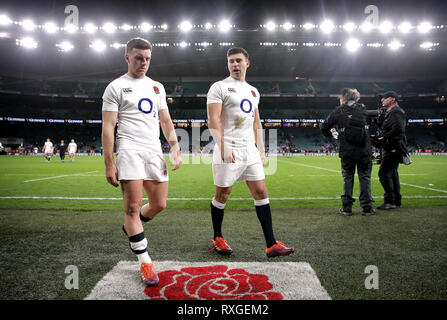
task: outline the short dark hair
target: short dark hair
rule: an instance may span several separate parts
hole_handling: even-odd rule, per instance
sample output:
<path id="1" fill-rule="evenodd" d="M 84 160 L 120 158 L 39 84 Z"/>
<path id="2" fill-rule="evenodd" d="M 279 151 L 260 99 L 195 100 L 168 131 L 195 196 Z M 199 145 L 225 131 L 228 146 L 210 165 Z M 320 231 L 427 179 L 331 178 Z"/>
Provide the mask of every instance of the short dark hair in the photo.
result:
<path id="1" fill-rule="evenodd" d="M 249 59 L 249 55 L 247 51 L 243 48 L 239 47 L 231 47 L 227 52 L 227 58 L 228 56 L 236 54 L 241 53 L 248 59 Z"/>
<path id="2" fill-rule="evenodd" d="M 148 50 L 146 49 L 152 50 L 152 44 L 148 41 L 142 38 L 134 38 L 130 40 L 129 40 L 126 45 L 126 53 L 129 53 L 133 48 L 137 49 Z"/>

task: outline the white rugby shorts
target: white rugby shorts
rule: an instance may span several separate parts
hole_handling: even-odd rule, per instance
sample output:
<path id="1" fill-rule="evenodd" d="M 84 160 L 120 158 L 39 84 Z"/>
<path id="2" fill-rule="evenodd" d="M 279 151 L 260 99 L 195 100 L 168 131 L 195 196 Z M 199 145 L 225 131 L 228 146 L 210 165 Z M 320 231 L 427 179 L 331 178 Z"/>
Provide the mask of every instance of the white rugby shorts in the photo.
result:
<path id="1" fill-rule="evenodd" d="M 215 147 L 214 151 L 212 168 L 214 185 L 221 187 L 229 187 L 238 181 L 254 181 L 265 180 L 264 168 L 257 148 L 241 149 L 233 150 L 236 159 L 234 163 L 223 163 L 220 158 L 220 151 L 216 151 Z"/>
<path id="2" fill-rule="evenodd" d="M 164 182 L 168 181 L 168 171 L 166 162 L 162 154 L 157 154 L 148 151 L 134 150 L 129 150 L 119 150 L 117 154 L 116 164 L 118 172 L 118 180 L 151 180 L 160 182 Z"/>

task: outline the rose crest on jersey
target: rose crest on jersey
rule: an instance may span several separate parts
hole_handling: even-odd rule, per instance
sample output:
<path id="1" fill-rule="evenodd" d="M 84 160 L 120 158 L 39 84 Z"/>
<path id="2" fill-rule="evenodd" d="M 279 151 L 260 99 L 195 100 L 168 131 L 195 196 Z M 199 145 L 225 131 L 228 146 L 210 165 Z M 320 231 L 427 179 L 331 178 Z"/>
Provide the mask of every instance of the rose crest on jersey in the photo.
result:
<path id="1" fill-rule="evenodd" d="M 252 89 L 251 92 L 254 98 L 255 96 L 256 98 L 256 94 Z"/>
<path id="2" fill-rule="evenodd" d="M 153 87 L 155 93 L 158 94 L 160 93 L 159 88 L 156 86 Z"/>

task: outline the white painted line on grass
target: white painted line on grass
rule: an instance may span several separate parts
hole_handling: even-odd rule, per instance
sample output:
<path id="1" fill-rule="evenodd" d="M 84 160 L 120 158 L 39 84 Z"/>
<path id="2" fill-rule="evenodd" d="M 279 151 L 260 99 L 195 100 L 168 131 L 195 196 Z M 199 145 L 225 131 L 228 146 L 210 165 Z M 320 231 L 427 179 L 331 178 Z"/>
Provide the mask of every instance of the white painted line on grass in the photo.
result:
<path id="1" fill-rule="evenodd" d="M 427 190 L 445 193 L 447 193 L 447 190 L 436 189 L 423 186 L 420 186 L 403 182 L 400 182 L 401 185 L 405 185 L 408 186 L 422 189 Z M 312 168 L 324 170 L 333 172 L 337 172 L 341 174 L 341 170 L 336 170 L 320 167 L 308 165 L 297 163 L 292 162 L 284 160 L 282 161 L 284 161 L 291 164 L 304 166 Z M 379 178 L 374 178 L 375 180 L 379 180 Z M 410 175 L 412 174 L 408 174 L 406 175 Z"/>
<path id="2" fill-rule="evenodd" d="M 341 171 L 339 170 L 330 169 L 326 168 L 320 167 L 309 165 L 293 162 L 281 159 L 280 161 L 282 161 L 291 164 L 301 166 L 309 167 L 311 168 L 323 170 L 338 173 L 340 173 L 341 176 Z"/>
<path id="3" fill-rule="evenodd" d="M 69 197 L 47 196 L 0 196 L 0 200 L 13 199 L 50 200 L 103 200 L 107 201 L 112 200 L 122 200 L 122 197 Z M 278 197 L 274 198 L 270 197 L 269 199 L 274 201 L 295 200 L 336 200 L 340 199 L 340 196 L 335 196 L 331 197 Z M 440 199 L 447 198 L 447 195 L 425 196 L 427 195 L 414 195 L 412 196 L 403 196 L 403 198 L 408 199 Z M 212 197 L 207 198 L 169 198 L 166 200 L 173 201 L 210 201 Z M 253 198 L 231 198 L 228 200 L 241 201 L 246 201 L 253 200 Z M 373 198 L 383 198 L 383 196 L 373 196 Z"/>
<path id="4" fill-rule="evenodd" d="M 399 183 L 402 185 L 418 188 L 426 190 L 429 190 L 438 192 L 447 193 L 447 191 L 446 190 L 436 189 L 428 187 L 420 186 L 412 184 L 401 182 Z"/>
<path id="5" fill-rule="evenodd" d="M 64 175 L 54 176 L 42 178 L 27 180 L 23 181 L 24 183 L 31 182 L 39 181 L 43 180 L 54 179 L 65 177 L 74 176 L 86 175 L 86 174 L 98 172 L 97 169 L 96 171 L 84 172 L 85 173 L 72 174 Z"/>

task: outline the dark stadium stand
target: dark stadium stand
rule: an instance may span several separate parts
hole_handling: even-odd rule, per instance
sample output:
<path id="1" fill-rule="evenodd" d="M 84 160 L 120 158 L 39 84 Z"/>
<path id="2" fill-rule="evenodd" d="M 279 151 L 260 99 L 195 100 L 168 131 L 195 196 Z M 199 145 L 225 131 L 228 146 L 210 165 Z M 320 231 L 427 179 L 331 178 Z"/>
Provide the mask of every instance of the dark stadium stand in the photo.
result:
<path id="1" fill-rule="evenodd" d="M 268 129 L 278 129 L 278 147 L 280 152 L 283 148 L 288 152 L 322 152 L 335 149 L 334 141 L 328 141 L 320 134 L 319 125 L 320 119 L 325 119 L 338 103 L 337 93 L 344 87 L 355 87 L 363 94 L 361 101 L 370 109 L 377 109 L 376 94 L 387 90 L 395 90 L 403 95 L 401 105 L 407 113 L 407 118 L 415 120 L 409 123 L 407 131 L 409 148 L 413 151 L 423 151 L 428 150 L 439 151 L 444 150 L 447 139 L 446 121 L 447 113 L 447 102 L 442 96 L 447 87 L 446 81 L 420 81 L 412 80 L 393 82 L 358 82 L 310 81 L 301 79 L 294 81 L 256 81 L 250 82 L 263 94 L 260 107 L 260 115 L 262 119 L 279 119 L 280 123 L 264 125 L 266 129 L 266 142 L 268 146 Z M 25 146 L 29 151 L 34 145 L 39 147 L 48 136 L 54 141 L 74 138 L 78 143 L 80 152 L 93 149 L 100 153 L 101 145 L 100 139 L 101 97 L 108 82 L 94 82 L 55 80 L 43 80 L 28 78 L 4 77 L 0 78 L 0 114 L 1 120 L 0 138 L 21 137 L 25 142 Z M 177 82 L 165 82 L 166 93 L 173 98 L 169 103 L 171 118 L 187 121 L 189 128 L 191 119 L 206 119 L 206 94 L 212 82 Z M 287 119 L 306 119 L 316 121 L 312 123 L 286 123 Z M 60 124 L 48 119 L 59 119 Z M 17 122 L 7 118 L 20 118 Z M 430 125 L 430 130 L 425 129 Z"/>
<path id="2" fill-rule="evenodd" d="M 361 94 L 376 94 L 387 91 L 392 90 L 402 94 L 447 93 L 447 89 L 446 80 L 426 81 L 419 81 L 413 80 L 389 82 L 375 82 L 317 81 L 298 80 L 294 81 L 249 81 L 249 83 L 256 87 L 261 94 L 281 93 L 282 94 L 338 94 L 343 87 L 357 88 Z M 94 97 L 101 97 L 105 88 L 110 81 L 98 82 L 56 80 L 52 79 L 47 80 L 28 78 L 18 78 L 3 76 L 0 79 L 0 90 L 13 91 L 38 94 L 47 93 L 74 95 L 86 95 Z M 213 81 L 181 82 L 166 82 L 160 81 L 164 84 L 167 94 L 206 94 Z"/>

